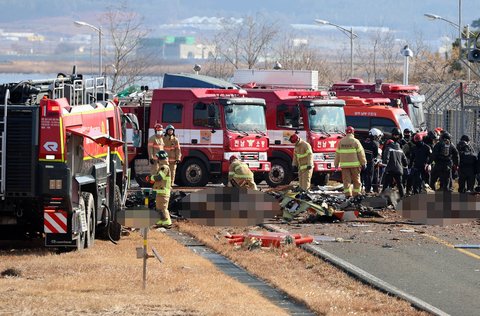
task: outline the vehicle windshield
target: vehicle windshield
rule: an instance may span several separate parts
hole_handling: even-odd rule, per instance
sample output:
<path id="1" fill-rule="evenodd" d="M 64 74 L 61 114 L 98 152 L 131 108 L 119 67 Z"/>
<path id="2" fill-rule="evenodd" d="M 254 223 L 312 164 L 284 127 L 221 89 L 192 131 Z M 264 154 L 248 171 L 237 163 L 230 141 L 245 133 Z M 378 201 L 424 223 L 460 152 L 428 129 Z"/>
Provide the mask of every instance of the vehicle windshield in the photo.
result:
<path id="1" fill-rule="evenodd" d="M 400 128 L 402 131 L 406 129 L 407 128 L 412 131 L 415 130 L 411 120 L 407 114 L 398 114 L 397 117 L 398 123 L 399 121 Z"/>
<path id="2" fill-rule="evenodd" d="M 420 130 L 426 130 L 426 126 L 425 117 L 423 109 L 423 103 L 421 102 L 417 102 L 413 103 L 409 103 L 408 106 L 410 117 L 415 129 Z"/>
<path id="3" fill-rule="evenodd" d="M 329 106 L 324 105 L 320 106 L 314 106 L 309 109 L 308 113 L 310 130 L 316 132 L 333 133 L 337 133 L 342 132 L 346 129 L 346 124 L 344 110 L 342 106 Z"/>
<path id="4" fill-rule="evenodd" d="M 266 125 L 264 107 L 260 105 L 255 105 L 236 104 L 225 106 L 225 120 L 227 129 L 234 131 L 243 132 L 251 132 L 262 133 L 266 132 Z"/>

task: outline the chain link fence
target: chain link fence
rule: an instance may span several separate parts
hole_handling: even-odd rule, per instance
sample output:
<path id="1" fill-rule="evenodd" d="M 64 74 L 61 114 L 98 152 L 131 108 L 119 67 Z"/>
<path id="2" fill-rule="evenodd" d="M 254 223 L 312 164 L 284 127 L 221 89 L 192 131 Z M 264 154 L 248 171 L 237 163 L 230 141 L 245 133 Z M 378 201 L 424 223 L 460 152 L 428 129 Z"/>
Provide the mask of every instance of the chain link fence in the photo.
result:
<path id="1" fill-rule="evenodd" d="M 456 145 L 462 135 L 467 135 L 471 138 L 471 143 L 477 151 L 480 150 L 480 83 L 467 83 L 454 82 L 447 84 L 426 84 L 420 85 L 420 93 L 425 95 L 426 100 L 424 104 L 424 107 L 428 130 L 432 130 L 437 127 L 441 127 L 449 132 L 452 136 L 452 140 Z"/>

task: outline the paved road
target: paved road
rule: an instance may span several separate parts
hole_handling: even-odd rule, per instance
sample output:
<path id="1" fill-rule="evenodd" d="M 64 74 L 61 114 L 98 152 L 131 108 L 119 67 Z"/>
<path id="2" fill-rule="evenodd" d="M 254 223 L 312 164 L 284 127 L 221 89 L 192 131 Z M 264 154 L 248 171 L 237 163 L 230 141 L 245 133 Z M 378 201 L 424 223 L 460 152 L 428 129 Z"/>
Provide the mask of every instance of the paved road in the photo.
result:
<path id="1" fill-rule="evenodd" d="M 383 245 L 364 243 L 322 243 L 320 247 L 345 260 L 400 289 L 423 300 L 428 303 L 452 315 L 480 315 L 480 254 L 478 250 L 469 250 L 470 255 L 455 250 L 437 240 L 431 243 L 412 244 L 414 243 L 396 245 L 391 248 Z"/>

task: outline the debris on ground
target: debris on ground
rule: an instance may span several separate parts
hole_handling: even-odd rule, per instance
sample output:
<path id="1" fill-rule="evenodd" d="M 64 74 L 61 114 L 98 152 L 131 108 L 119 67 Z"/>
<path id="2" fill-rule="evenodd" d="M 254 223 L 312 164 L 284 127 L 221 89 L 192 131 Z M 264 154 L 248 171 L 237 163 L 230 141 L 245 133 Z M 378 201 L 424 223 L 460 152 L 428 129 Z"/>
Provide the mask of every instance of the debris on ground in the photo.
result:
<path id="1" fill-rule="evenodd" d="M 458 244 L 453 246 L 455 247 L 453 248 L 470 249 L 480 249 L 480 244 Z"/>
<path id="2" fill-rule="evenodd" d="M 293 234 L 277 232 L 257 231 L 251 231 L 245 234 L 229 234 L 225 236 L 230 244 L 241 245 L 250 250 L 263 247 L 279 247 L 283 245 L 299 245 L 307 243 L 311 243 L 315 240 L 313 236 L 303 236 L 300 234 Z"/>
<path id="3" fill-rule="evenodd" d="M 4 270 L 0 273 L 0 276 L 4 278 L 9 277 L 21 277 L 21 271 L 17 269 L 13 268 L 9 268 Z"/>
<path id="4" fill-rule="evenodd" d="M 338 190 L 344 190 L 342 185 L 336 186 L 328 186 L 316 187 L 312 190 L 306 191 L 298 188 L 285 190 L 271 190 L 268 192 L 279 200 L 280 206 L 283 212 L 282 217 L 285 221 L 302 218 L 305 223 L 340 221 L 354 221 L 361 217 L 382 217 L 378 211 L 387 208 L 391 200 L 395 200 L 395 191 L 387 192 L 382 196 L 360 196 L 348 198 Z"/>

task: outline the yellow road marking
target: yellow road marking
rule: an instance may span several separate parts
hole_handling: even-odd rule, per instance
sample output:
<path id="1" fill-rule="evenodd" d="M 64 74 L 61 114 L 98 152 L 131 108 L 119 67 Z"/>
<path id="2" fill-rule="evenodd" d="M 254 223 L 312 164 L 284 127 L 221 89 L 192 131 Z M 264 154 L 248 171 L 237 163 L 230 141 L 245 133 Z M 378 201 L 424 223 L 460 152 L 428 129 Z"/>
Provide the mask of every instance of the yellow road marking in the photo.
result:
<path id="1" fill-rule="evenodd" d="M 463 253 L 473 258 L 480 260 L 480 255 L 478 255 L 467 250 L 459 248 L 455 248 L 455 246 L 437 237 L 427 234 L 422 234 L 427 237 L 428 237 L 433 240 L 448 247 Z"/>

